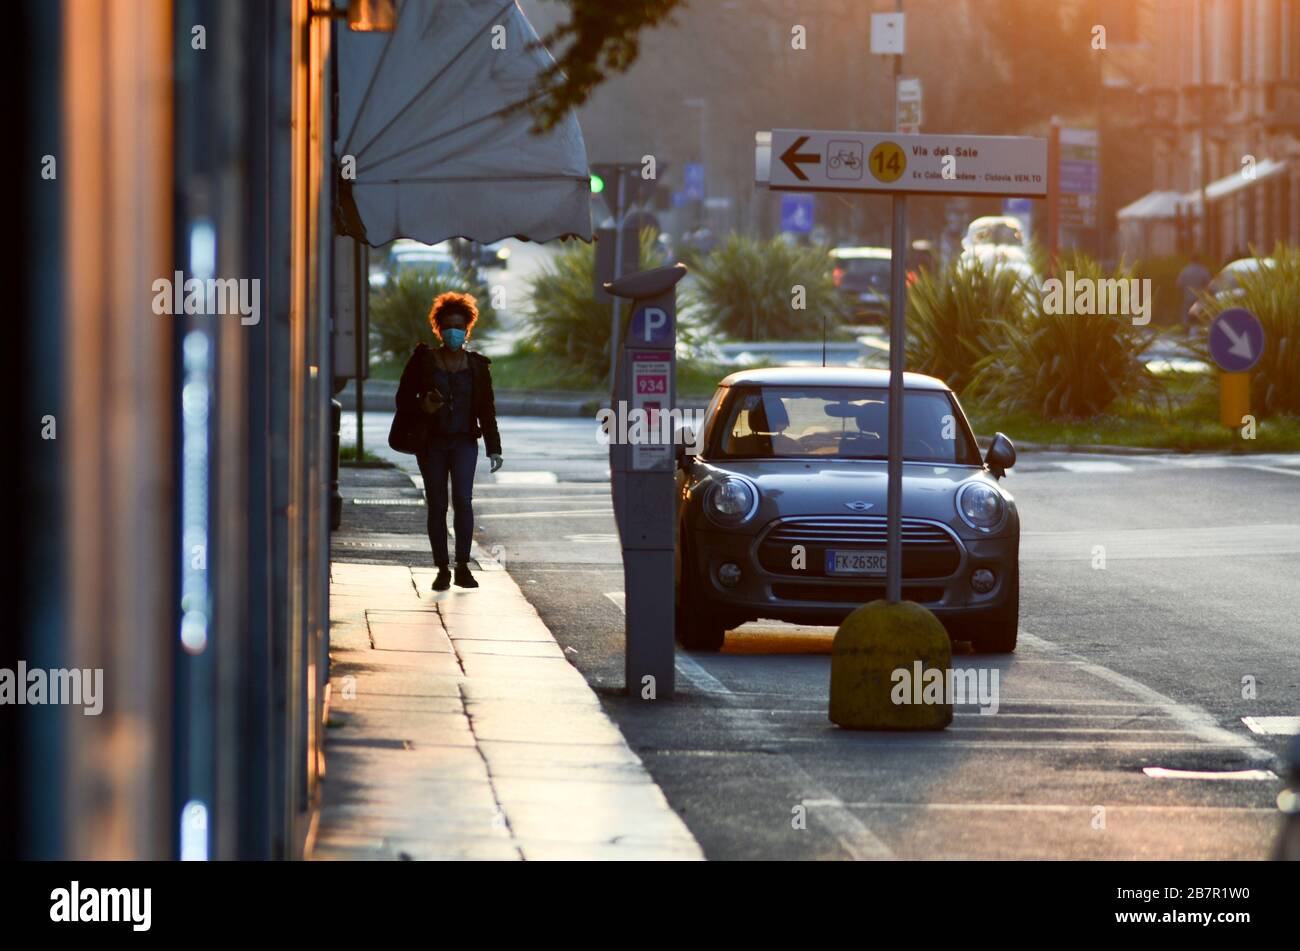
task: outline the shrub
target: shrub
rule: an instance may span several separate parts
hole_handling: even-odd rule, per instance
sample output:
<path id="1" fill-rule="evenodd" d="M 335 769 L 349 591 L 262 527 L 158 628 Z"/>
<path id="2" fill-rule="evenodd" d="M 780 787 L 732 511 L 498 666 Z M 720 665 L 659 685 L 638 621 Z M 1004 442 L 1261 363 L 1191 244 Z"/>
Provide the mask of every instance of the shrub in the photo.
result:
<path id="1" fill-rule="evenodd" d="M 480 315 L 472 333 L 476 337 L 496 326 L 496 317 L 486 285 L 467 278 L 461 273 L 439 275 L 434 270 L 406 270 L 372 296 L 370 307 L 370 343 L 380 360 L 404 360 L 414 346 L 421 341 L 433 346 L 436 342 L 427 319 L 434 298 L 447 291 L 470 293 L 476 297 Z"/>
<path id="2" fill-rule="evenodd" d="M 1028 410 L 1050 419 L 1088 419 L 1105 411 L 1119 396 L 1153 399 L 1159 386 L 1140 359 L 1152 339 L 1125 316 L 1079 315 L 1047 312 L 1047 287 L 1029 288 L 1027 312 L 1023 320 L 998 320 L 1002 344 L 978 362 L 972 388 L 976 394 L 1005 410 Z M 1094 260 L 1080 254 L 1062 256 L 1056 277 L 1073 270 L 1076 280 L 1131 279 L 1132 273 L 1125 268 L 1106 275 Z"/>
<path id="3" fill-rule="evenodd" d="M 723 244 L 699 262 L 689 299 L 709 325 L 728 338 L 744 340 L 821 339 L 823 315 L 837 321 L 847 315 L 847 307 L 832 278 L 832 260 L 824 247 L 790 245 L 779 237 L 763 241 L 732 233 Z M 795 309 L 792 304 L 796 284 L 805 288 L 804 309 Z"/>
<path id="4" fill-rule="evenodd" d="M 1279 413 L 1300 415 L 1300 248 L 1278 243 L 1272 254 L 1272 266 L 1238 275 L 1241 294 L 1226 295 L 1222 300 L 1203 294 L 1198 295 L 1211 318 L 1227 308 L 1242 307 L 1252 312 L 1261 322 L 1264 332 L 1264 352 L 1251 373 L 1251 407 L 1261 417 Z M 1205 360 L 1209 360 L 1208 343 L 1199 348 Z M 1252 248 L 1251 256 L 1259 256 Z"/>
<path id="5" fill-rule="evenodd" d="M 524 345 L 529 351 L 555 361 L 585 386 L 603 382 L 608 375 L 612 305 L 607 301 L 596 301 L 593 292 L 595 247 L 592 243 L 574 242 L 565 248 L 530 281 L 528 314 L 530 326 Z M 640 260 L 643 271 L 659 266 L 661 262 L 652 230 L 646 228 L 640 235 Z M 625 319 L 629 314 L 626 304 L 621 312 Z"/>
<path id="6" fill-rule="evenodd" d="M 956 391 L 963 391 L 974 378 L 976 364 L 1002 345 L 1003 323 L 1023 325 L 1030 290 L 1016 271 L 1003 268 L 989 268 L 980 262 L 955 260 L 938 273 L 922 270 L 909 290 L 907 304 L 907 364 L 909 370 L 929 374 L 945 381 Z"/>

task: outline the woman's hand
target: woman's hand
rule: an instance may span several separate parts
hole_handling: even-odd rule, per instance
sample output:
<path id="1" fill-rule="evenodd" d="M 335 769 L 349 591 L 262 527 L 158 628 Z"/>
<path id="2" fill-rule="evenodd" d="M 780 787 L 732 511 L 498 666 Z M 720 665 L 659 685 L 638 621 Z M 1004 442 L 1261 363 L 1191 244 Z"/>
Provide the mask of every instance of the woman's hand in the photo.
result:
<path id="1" fill-rule="evenodd" d="M 421 399 L 421 410 L 427 414 L 435 414 L 443 405 L 443 401 L 440 394 L 436 391 L 425 392 Z"/>
<path id="2" fill-rule="evenodd" d="M 491 463 L 490 472 L 494 473 L 500 469 L 503 463 L 503 458 L 501 454 L 491 454 L 489 457 Z"/>

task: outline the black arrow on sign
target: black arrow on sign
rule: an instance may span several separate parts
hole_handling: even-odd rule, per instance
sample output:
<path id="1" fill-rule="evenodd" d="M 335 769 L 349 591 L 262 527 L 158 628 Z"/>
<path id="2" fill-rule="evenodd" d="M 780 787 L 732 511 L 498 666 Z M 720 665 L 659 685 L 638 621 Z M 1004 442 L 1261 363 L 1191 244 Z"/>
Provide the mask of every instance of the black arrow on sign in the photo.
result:
<path id="1" fill-rule="evenodd" d="M 820 163 L 821 157 L 816 153 L 799 153 L 798 149 L 808 141 L 809 136 L 800 136 L 781 154 L 780 159 L 795 177 L 803 181 L 807 181 L 808 177 L 797 163 Z"/>

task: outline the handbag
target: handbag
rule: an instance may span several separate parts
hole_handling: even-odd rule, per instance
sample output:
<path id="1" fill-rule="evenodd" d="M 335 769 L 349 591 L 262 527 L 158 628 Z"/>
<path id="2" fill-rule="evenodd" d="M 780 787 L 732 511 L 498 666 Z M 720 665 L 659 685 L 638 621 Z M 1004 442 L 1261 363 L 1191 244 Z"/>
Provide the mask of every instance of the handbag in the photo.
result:
<path id="1" fill-rule="evenodd" d="M 435 415 L 423 412 L 420 408 L 426 394 L 420 392 L 411 405 L 397 405 L 388 439 L 389 447 L 397 452 L 408 454 L 417 455 L 424 450 L 429 442 Z"/>

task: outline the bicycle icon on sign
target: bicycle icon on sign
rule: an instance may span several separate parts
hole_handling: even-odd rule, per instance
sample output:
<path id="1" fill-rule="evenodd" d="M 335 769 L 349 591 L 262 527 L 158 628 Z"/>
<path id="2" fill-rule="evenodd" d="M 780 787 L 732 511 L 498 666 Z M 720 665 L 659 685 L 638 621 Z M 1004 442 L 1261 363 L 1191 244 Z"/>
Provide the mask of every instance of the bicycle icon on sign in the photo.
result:
<path id="1" fill-rule="evenodd" d="M 846 150 L 840 150 L 837 154 L 828 158 L 828 167 L 832 169 L 838 169 L 842 164 L 852 169 L 859 169 L 861 164 L 861 159 L 860 155 Z"/>
<path id="2" fill-rule="evenodd" d="M 843 180 L 861 180 L 863 176 L 864 162 L 863 146 L 860 141 L 832 140 L 827 144 L 826 155 L 826 174 L 828 179 Z"/>

